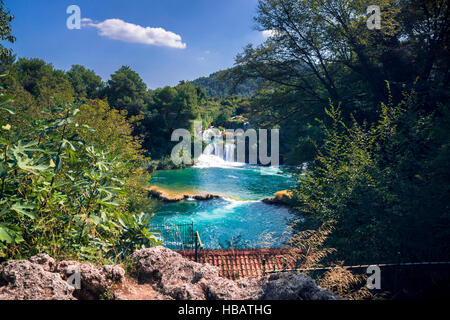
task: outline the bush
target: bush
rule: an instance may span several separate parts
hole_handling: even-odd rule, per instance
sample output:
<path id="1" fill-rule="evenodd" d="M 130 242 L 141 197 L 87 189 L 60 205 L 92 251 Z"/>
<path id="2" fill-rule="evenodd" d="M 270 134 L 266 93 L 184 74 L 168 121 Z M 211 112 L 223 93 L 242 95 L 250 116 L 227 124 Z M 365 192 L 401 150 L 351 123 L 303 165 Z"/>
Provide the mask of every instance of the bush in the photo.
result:
<path id="1" fill-rule="evenodd" d="M 331 222 L 335 230 L 329 235 L 326 245 L 337 250 L 326 259 L 354 264 L 423 261 L 447 259 L 449 250 L 448 244 L 449 234 L 447 226 L 449 222 L 447 204 L 449 176 L 442 168 L 448 167 L 449 158 L 448 147 L 449 129 L 444 120 L 447 115 L 445 106 L 441 107 L 441 114 L 424 114 L 416 104 L 416 94 L 412 92 L 404 97 L 403 101 L 397 105 L 382 104 L 379 121 L 373 125 L 359 124 L 354 119 L 349 127 L 342 119 L 339 108 L 332 106 L 326 111 L 332 122 L 331 126 L 322 125 L 326 136 L 325 143 L 317 149 L 318 155 L 304 176 L 299 176 L 299 185 L 294 193 L 298 208 L 315 227 Z"/>
<path id="2" fill-rule="evenodd" d="M 22 130 L 14 123 L 1 123 L 0 138 L 0 256 L 7 259 L 25 257 L 41 252 L 46 252 L 57 258 L 70 257 L 86 260 L 117 259 L 138 247 L 155 245 L 159 242 L 147 228 L 152 216 L 140 212 L 147 201 L 141 182 L 146 182 L 149 178 L 139 166 L 145 159 L 140 150 L 140 142 L 131 137 L 132 128 L 122 113 L 110 110 L 106 103 L 98 100 L 92 100 L 82 104 L 55 103 L 56 106 L 42 110 L 40 119 L 32 118 L 24 114 L 16 116 L 26 123 L 27 130 Z M 0 112 L 6 114 L 13 112 L 2 107 Z"/>

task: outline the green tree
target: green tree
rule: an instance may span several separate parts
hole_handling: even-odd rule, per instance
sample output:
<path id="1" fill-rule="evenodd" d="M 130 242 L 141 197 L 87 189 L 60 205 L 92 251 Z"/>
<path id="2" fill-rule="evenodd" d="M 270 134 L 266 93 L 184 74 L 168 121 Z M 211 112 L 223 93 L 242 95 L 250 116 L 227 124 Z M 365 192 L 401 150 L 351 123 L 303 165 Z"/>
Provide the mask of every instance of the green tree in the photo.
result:
<path id="1" fill-rule="evenodd" d="M 448 105 L 440 107 L 442 115 L 427 115 L 423 112 L 414 111 L 411 107 L 417 104 L 417 94 L 413 92 L 405 96 L 404 100 L 398 105 L 382 104 L 379 122 L 370 126 L 366 123 L 360 124 L 354 120 L 351 125 L 347 125 L 343 120 L 340 110 L 332 106 L 326 110 L 332 124 L 323 125 L 325 144 L 320 147 L 315 161 L 310 163 L 307 172 L 299 177 L 299 184 L 295 192 L 298 203 L 298 208 L 308 220 L 316 226 L 331 224 L 334 228 L 325 244 L 338 250 L 328 259 L 350 263 L 369 263 L 385 261 L 395 262 L 402 261 L 423 261 L 447 259 L 449 250 L 448 240 L 450 235 L 448 229 L 442 227 L 449 224 L 447 200 L 449 193 L 450 175 L 443 172 L 448 169 L 450 130 L 442 122 L 448 115 Z M 301 229 L 309 223 L 298 227 Z"/>
<path id="2" fill-rule="evenodd" d="M 64 72 L 56 70 L 50 77 L 43 77 L 38 83 L 36 88 L 38 93 L 37 101 L 39 105 L 43 106 L 58 105 L 61 101 L 68 102 L 73 102 L 73 96 L 74 94 L 72 86 L 69 81 L 66 74 Z"/>
<path id="3" fill-rule="evenodd" d="M 172 131 L 178 128 L 183 128 L 190 129 L 192 125 L 191 121 L 198 118 L 201 104 L 204 103 L 204 95 L 192 83 L 182 83 L 174 88 L 170 87 L 155 90 L 152 94 L 152 101 L 149 105 L 148 110 L 142 123 L 143 125 L 145 140 L 145 146 L 153 158 L 159 158 L 170 155 L 170 151 L 174 144 L 171 140 Z"/>
<path id="4" fill-rule="evenodd" d="M 14 16 L 10 14 L 9 10 L 6 9 L 3 0 L 0 0 L 0 40 L 5 40 L 11 43 L 15 42 L 16 38 L 12 35 L 12 32 L 10 24 L 14 18 Z M 2 60 L 7 57 L 11 55 L 11 51 L 0 44 L 0 60 Z"/>
<path id="5" fill-rule="evenodd" d="M 80 65 L 73 65 L 67 73 L 70 82 L 75 92 L 75 98 L 78 99 L 85 98 L 92 99 L 99 98 L 102 91 L 104 87 L 104 84 L 100 76 L 96 75 L 94 71 L 86 68 Z"/>
<path id="6" fill-rule="evenodd" d="M 53 66 L 40 59 L 34 58 L 30 59 L 24 58 L 19 58 L 17 62 L 15 63 L 13 75 L 21 84 L 23 88 L 33 95 L 36 99 L 39 95 L 38 86 L 40 81 L 45 77 L 48 79 L 52 77 L 54 71 Z"/>
<path id="7" fill-rule="evenodd" d="M 328 104 L 330 98 L 335 105 L 340 104 L 344 122 L 351 123 L 351 115 L 360 122 L 367 120 L 372 123 L 377 121 L 379 113 L 378 105 L 388 94 L 385 87 L 386 79 L 390 83 L 393 102 L 401 102 L 403 90 L 414 88 L 420 92 L 417 105 L 411 108 L 421 108 L 427 112 L 435 112 L 438 105 L 448 100 L 449 66 L 449 1 L 393 1 L 305 0 L 260 0 L 255 20 L 259 31 L 270 31 L 270 37 L 259 47 L 248 46 L 236 59 L 237 67 L 230 71 L 228 77 L 238 80 L 249 79 L 264 79 L 260 93 L 251 101 L 252 111 L 248 116 L 252 124 L 269 126 L 277 124 L 285 133 L 284 142 L 289 141 L 289 146 L 282 146 L 282 155 L 291 162 L 309 160 L 315 156 L 308 138 L 320 141 L 321 132 L 313 118 L 322 118 L 323 106 Z M 365 11 L 369 5 L 377 5 L 381 8 L 382 26 L 380 30 L 369 30 L 366 25 L 368 16 Z"/>
<path id="8" fill-rule="evenodd" d="M 134 116 L 144 111 L 148 102 L 148 95 L 146 85 L 138 74 L 129 67 L 127 66 L 123 66 L 112 75 L 111 78 L 107 83 L 105 91 L 110 105 L 114 108 L 127 111 L 129 116 Z"/>

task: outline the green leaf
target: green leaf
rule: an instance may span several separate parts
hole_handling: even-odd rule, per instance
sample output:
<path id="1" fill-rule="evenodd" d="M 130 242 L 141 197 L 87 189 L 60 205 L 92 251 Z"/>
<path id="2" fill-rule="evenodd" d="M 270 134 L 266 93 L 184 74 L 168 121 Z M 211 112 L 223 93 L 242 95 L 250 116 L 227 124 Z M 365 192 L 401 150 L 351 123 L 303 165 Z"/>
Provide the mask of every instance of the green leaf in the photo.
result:
<path id="1" fill-rule="evenodd" d="M 119 206 L 119 203 L 118 202 L 114 202 L 98 200 L 97 203 L 98 203 L 107 207 L 111 209 L 113 209 L 118 206 Z"/>
<path id="2" fill-rule="evenodd" d="M 0 225 L 0 241 L 4 241 L 9 244 L 13 242 L 14 239 L 13 238 L 9 233 L 8 231 L 10 230 L 5 225 L 1 224 Z"/>
<path id="3" fill-rule="evenodd" d="M 6 111 L 12 115 L 15 115 L 15 112 L 12 110 L 4 107 L 0 107 L 0 109 Z M 7 101 L 11 101 L 13 100 L 9 100 Z"/>
<path id="4" fill-rule="evenodd" d="M 90 218 L 96 226 L 97 225 L 98 225 L 102 223 L 102 219 L 99 217 L 95 215 L 91 215 Z"/>
<path id="5" fill-rule="evenodd" d="M 33 159 L 27 158 L 23 159 L 23 158 L 19 156 L 20 157 L 16 157 L 18 167 L 24 170 L 25 171 L 37 174 L 40 172 L 47 170 L 50 167 L 46 165 L 33 165 Z"/>
<path id="6" fill-rule="evenodd" d="M 34 212 L 31 211 L 35 209 L 35 206 L 33 205 L 26 205 L 18 203 L 15 203 L 12 207 L 11 205 L 11 210 L 15 211 L 20 214 L 26 216 L 27 216 L 33 219 L 37 218 L 37 217 Z"/>
<path id="7" fill-rule="evenodd" d="M 5 224 L 0 223 L 0 241 L 4 241 L 9 244 L 14 243 L 19 243 L 24 241 L 23 237 L 22 236 L 20 228 L 16 226 L 9 226 Z"/>

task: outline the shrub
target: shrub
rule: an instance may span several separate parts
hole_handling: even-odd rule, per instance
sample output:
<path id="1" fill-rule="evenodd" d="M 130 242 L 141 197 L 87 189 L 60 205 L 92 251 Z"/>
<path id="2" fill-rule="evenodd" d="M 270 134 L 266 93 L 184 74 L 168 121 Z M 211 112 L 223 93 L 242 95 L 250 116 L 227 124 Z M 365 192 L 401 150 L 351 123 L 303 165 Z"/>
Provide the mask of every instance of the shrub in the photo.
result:
<path id="1" fill-rule="evenodd" d="M 24 113 L 21 119 L 26 119 L 29 130 L 23 131 L 14 123 L 1 123 L 0 144 L 0 255 L 5 258 L 25 257 L 44 251 L 55 257 L 71 257 L 86 260 L 117 259 L 137 247 L 150 246 L 159 242 L 147 228 L 152 215 L 140 213 L 147 200 L 140 182 L 149 178 L 140 167 L 140 163 L 146 160 L 140 150 L 139 142 L 131 137 L 131 125 L 125 121 L 125 116 L 116 111 L 111 111 L 105 103 L 100 101 L 90 101 L 82 104 L 55 103 L 53 107 L 42 108 L 40 119 L 28 117 Z M 2 106 L 1 113 L 13 113 Z"/>

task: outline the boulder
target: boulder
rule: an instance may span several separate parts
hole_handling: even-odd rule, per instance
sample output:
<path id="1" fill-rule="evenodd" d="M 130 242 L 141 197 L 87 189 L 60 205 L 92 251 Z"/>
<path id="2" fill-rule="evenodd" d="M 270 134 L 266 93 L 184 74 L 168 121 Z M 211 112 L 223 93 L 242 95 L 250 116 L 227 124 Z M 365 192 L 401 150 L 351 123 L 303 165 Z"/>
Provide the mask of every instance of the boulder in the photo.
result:
<path id="1" fill-rule="evenodd" d="M 261 199 L 263 203 L 277 205 L 291 206 L 295 205 L 295 203 L 293 199 L 293 195 L 292 191 L 288 190 L 283 190 L 276 192 L 274 195 L 274 197 Z"/>
<path id="2" fill-rule="evenodd" d="M 220 196 L 219 195 L 211 194 L 198 194 L 193 196 L 193 198 L 196 200 L 203 201 L 215 199 L 220 198 Z"/>
<path id="3" fill-rule="evenodd" d="M 56 273 L 46 270 L 51 259 L 46 261 L 40 260 L 41 264 L 34 263 L 30 261 L 21 260 L 17 261 L 9 261 L 0 266 L 0 300 L 73 300 L 74 298 L 72 294 L 74 289 Z"/>
<path id="4" fill-rule="evenodd" d="M 100 268 L 97 268 L 88 263 L 81 263 L 74 261 L 60 261 L 55 268 L 55 269 L 65 281 L 75 272 L 80 272 L 80 288 L 76 288 L 73 295 L 79 299 L 88 300 L 97 299 L 109 289 L 111 288 L 113 284 L 122 282 L 125 276 L 125 272 L 123 268 L 119 266 L 104 266 Z"/>
<path id="5" fill-rule="evenodd" d="M 157 247 L 140 250 L 135 252 L 132 256 L 135 267 L 139 275 L 141 281 L 150 282 L 164 294 L 180 300 L 199 300 L 210 299 L 227 300 L 244 299 L 243 290 L 233 281 L 219 276 L 219 268 L 206 264 L 201 264 L 186 259 L 179 254 L 171 250 L 158 245 Z"/>
<path id="6" fill-rule="evenodd" d="M 308 276 L 299 272 L 278 272 L 266 277 L 263 281 L 261 289 L 262 291 L 261 300 L 336 300 L 338 299 L 333 293 L 318 286 L 316 284 L 314 280 Z"/>

